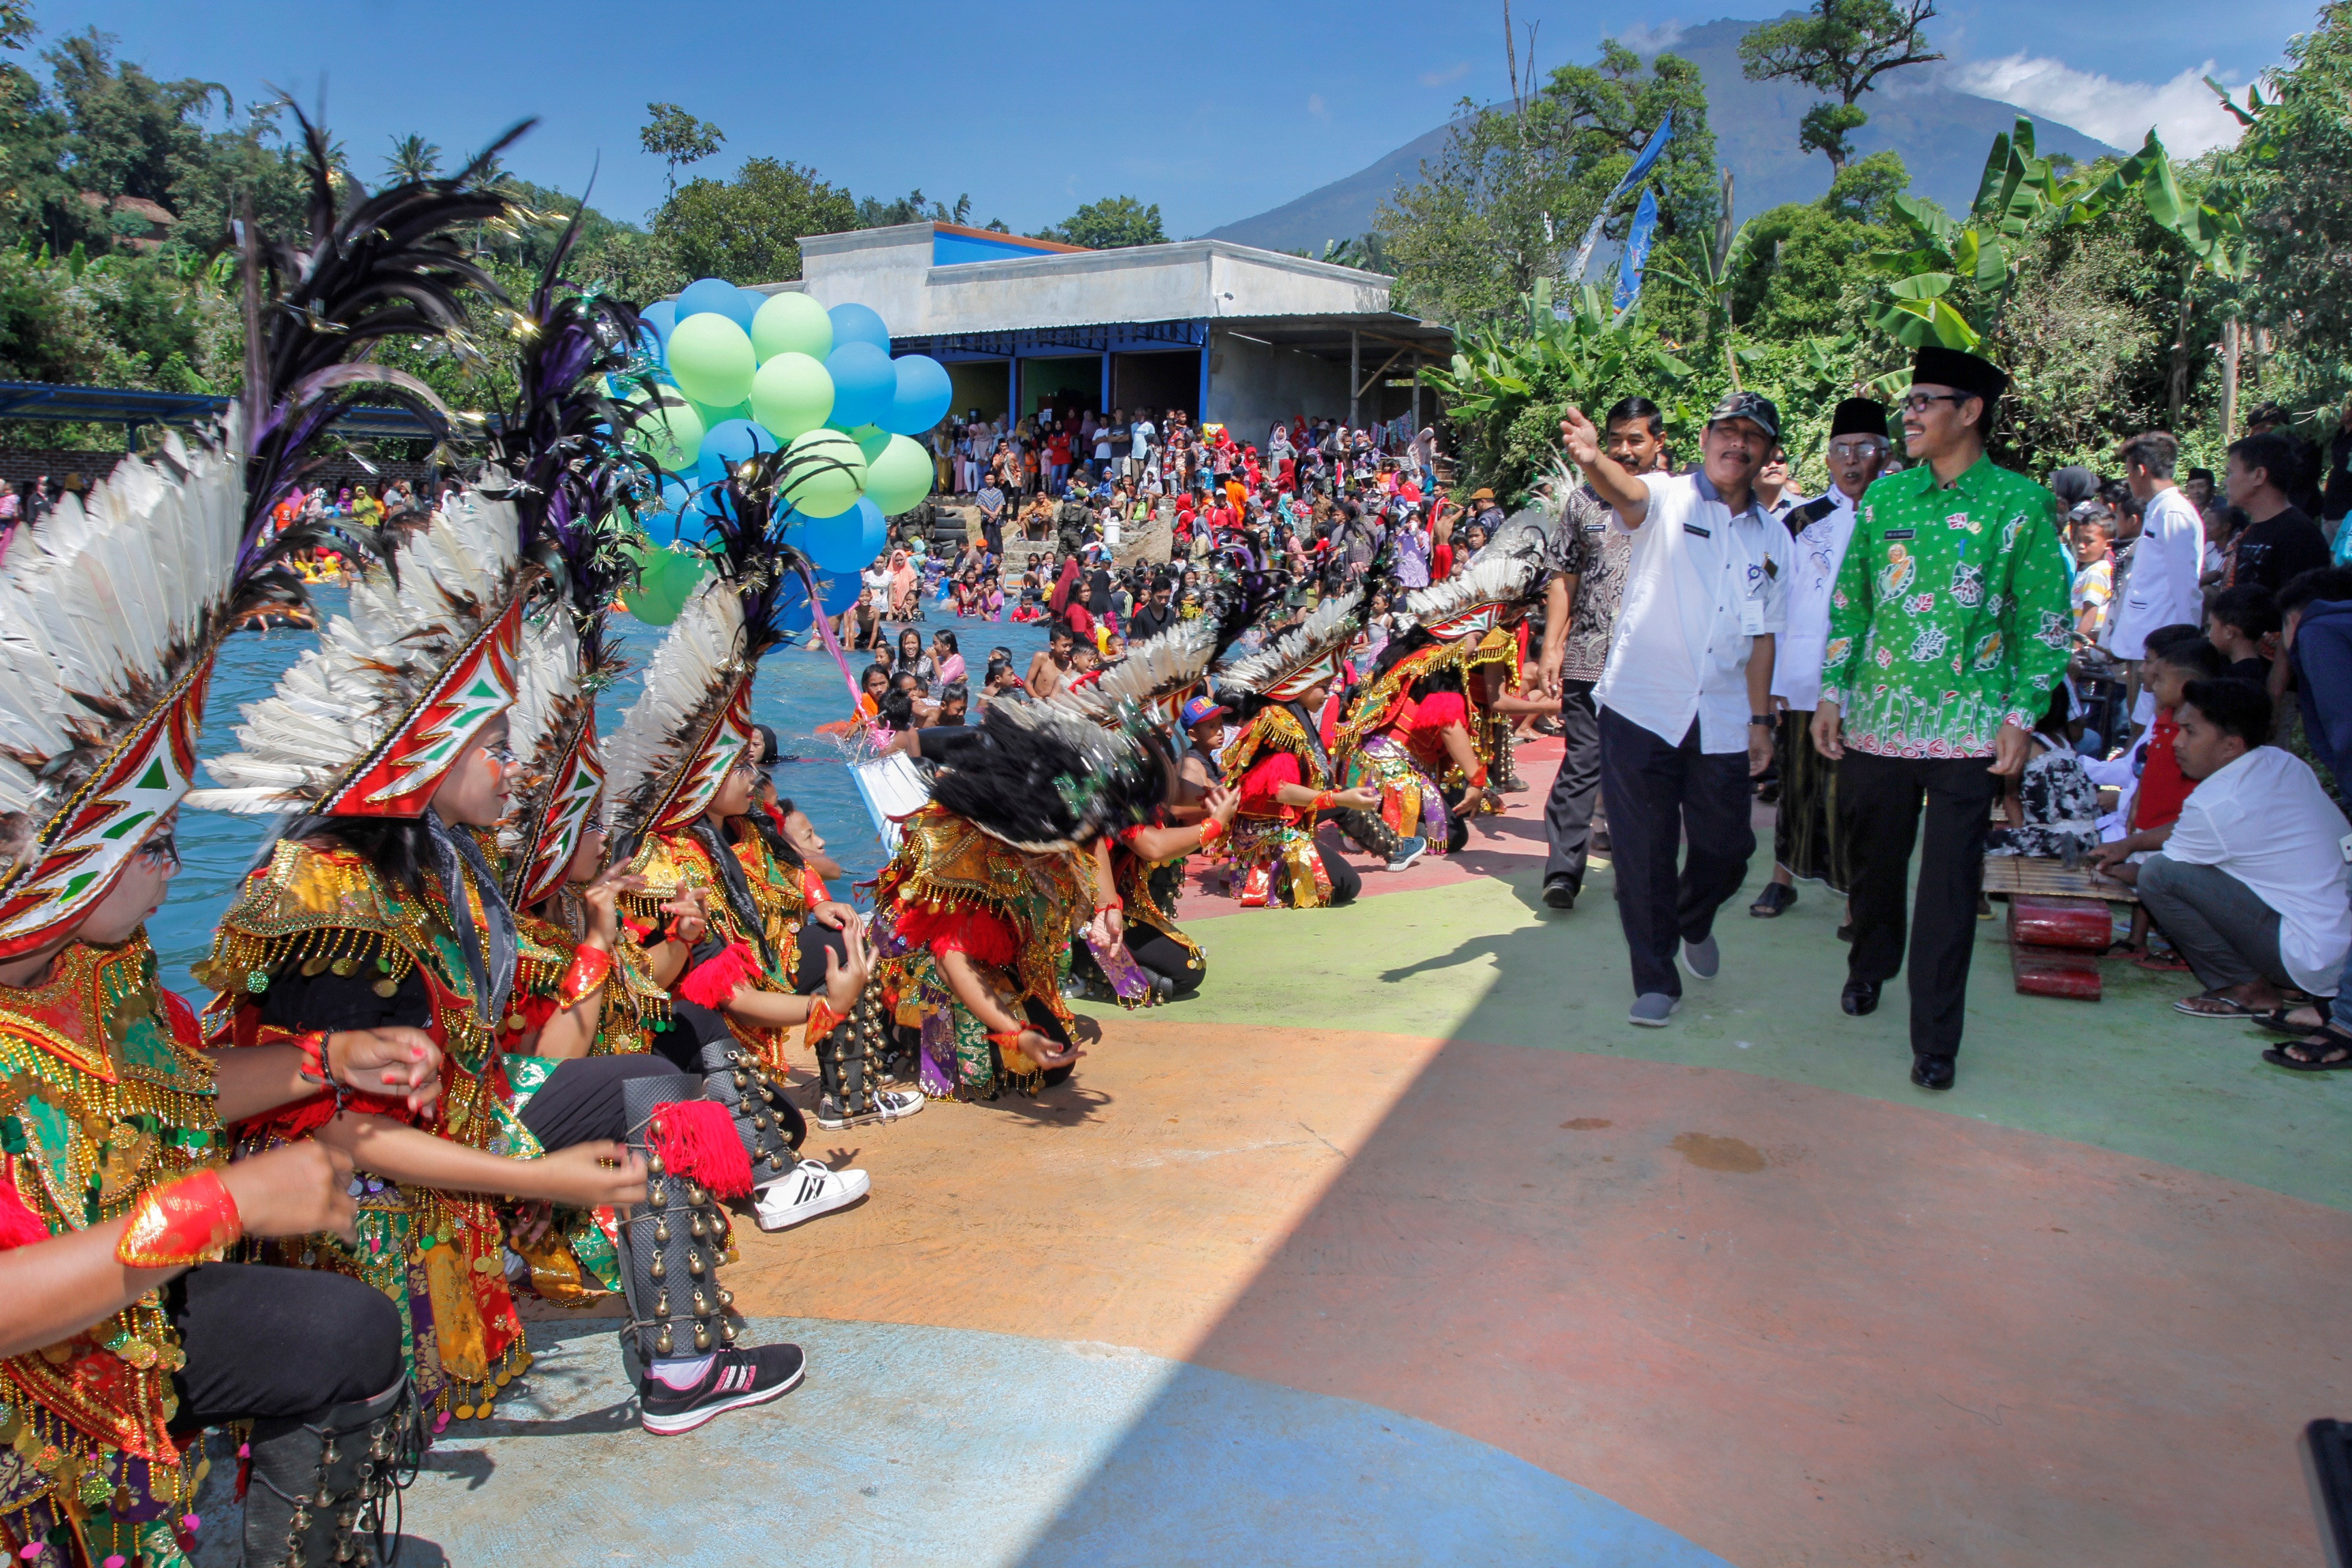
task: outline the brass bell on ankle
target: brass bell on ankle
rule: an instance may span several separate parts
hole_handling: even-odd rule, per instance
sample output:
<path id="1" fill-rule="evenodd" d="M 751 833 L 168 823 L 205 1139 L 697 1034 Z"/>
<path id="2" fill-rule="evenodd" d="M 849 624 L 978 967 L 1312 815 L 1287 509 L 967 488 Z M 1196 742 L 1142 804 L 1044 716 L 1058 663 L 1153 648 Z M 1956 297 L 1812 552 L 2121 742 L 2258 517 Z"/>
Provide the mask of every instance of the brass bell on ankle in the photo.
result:
<path id="1" fill-rule="evenodd" d="M 708 1352 L 711 1347 L 711 1337 L 707 1327 L 698 1322 L 695 1332 L 695 1344 L 698 1352 Z"/>
<path id="2" fill-rule="evenodd" d="M 666 1288 L 657 1291 L 655 1311 L 655 1315 L 657 1320 L 666 1320 L 672 1316 Z"/>
<path id="3" fill-rule="evenodd" d="M 705 1271 L 705 1264 L 700 1251 L 689 1247 L 688 1254 L 689 1273 L 698 1279 Z"/>
<path id="4" fill-rule="evenodd" d="M 670 1235 L 666 1215 L 657 1217 L 655 1232 L 655 1240 L 657 1245 L 667 1244 L 670 1238 Z"/>
<path id="5" fill-rule="evenodd" d="M 656 1343 L 656 1352 L 657 1356 L 666 1357 L 674 1354 L 674 1342 L 670 1327 L 665 1322 L 657 1333 Z"/>
<path id="6" fill-rule="evenodd" d="M 657 1251 L 651 1260 L 649 1268 L 650 1277 L 656 1280 L 664 1279 L 667 1274 L 665 1258 Z"/>

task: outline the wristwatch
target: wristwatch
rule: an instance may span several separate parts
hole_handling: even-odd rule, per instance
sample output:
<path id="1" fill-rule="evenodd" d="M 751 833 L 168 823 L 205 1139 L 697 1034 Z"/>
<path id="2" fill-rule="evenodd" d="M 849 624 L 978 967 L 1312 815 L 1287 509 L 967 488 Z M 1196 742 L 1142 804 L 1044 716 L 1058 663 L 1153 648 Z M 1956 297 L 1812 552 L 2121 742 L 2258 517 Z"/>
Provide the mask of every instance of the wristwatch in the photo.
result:
<path id="1" fill-rule="evenodd" d="M 1776 727 L 1777 720 L 1770 714 L 1751 714 L 1749 721 L 1750 726 L 1761 726 L 1769 729 Z"/>

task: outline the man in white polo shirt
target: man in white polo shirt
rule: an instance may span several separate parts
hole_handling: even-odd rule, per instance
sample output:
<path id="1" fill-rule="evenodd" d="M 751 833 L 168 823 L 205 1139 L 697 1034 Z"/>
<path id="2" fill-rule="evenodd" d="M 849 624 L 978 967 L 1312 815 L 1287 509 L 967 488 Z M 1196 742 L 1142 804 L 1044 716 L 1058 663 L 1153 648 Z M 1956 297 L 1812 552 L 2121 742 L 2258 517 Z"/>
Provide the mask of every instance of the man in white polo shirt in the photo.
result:
<path id="1" fill-rule="evenodd" d="M 1750 778 L 1769 765 L 1772 748 L 1771 686 L 1775 637 L 1784 626 L 1790 534 L 1759 508 L 1753 480 L 1780 439 L 1774 404 L 1752 393 L 1733 393 L 1714 408 L 1701 442 L 1702 467 L 1685 475 L 1633 474 L 1607 456 L 1592 422 L 1572 406 L 1561 423 L 1564 447 L 1612 511 L 1610 525 L 1634 536 L 1612 647 L 1593 699 L 1600 710 L 1602 792 L 1611 827 L 1619 910 L 1629 944 L 1636 998 L 1628 1021 L 1662 1027 L 1682 998 L 1675 951 L 1696 978 L 1714 979 L 1721 959 L 1711 928 L 1716 912 L 1741 886 L 1756 843 L 1749 815 Z M 1689 851 L 1677 874 L 1677 847 L 1686 839 Z"/>
<path id="2" fill-rule="evenodd" d="M 2200 579 L 2206 540 L 2200 517 L 2174 480 L 2179 442 L 2168 432 L 2144 433 L 2125 442 L 2117 452 L 2133 495 L 2144 505 L 2142 529 L 2110 616 L 2105 642 L 2118 659 L 2137 661 L 2144 658 L 2147 633 L 2168 625 L 2202 625 L 2204 606 Z M 2134 713 L 2134 722 L 2146 724 L 2153 714 L 2152 704 L 2145 714 Z"/>

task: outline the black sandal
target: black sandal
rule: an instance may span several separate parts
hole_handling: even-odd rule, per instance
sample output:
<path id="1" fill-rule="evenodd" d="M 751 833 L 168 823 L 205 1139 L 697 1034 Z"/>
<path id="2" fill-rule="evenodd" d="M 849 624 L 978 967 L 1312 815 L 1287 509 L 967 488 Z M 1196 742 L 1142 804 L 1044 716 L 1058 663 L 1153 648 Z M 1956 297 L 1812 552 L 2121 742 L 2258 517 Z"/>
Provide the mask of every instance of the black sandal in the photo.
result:
<path id="1" fill-rule="evenodd" d="M 2269 1048 L 2263 1053 L 2264 1060 L 2290 1070 L 2301 1072 L 2321 1072 L 2352 1068 L 2352 1035 L 2328 1023 L 2304 1039 L 2287 1047 Z M 2334 1053 L 2320 1059 L 2304 1059 L 2287 1054 L 2299 1047 L 2307 1051 L 2315 1049 L 2322 1053 Z"/>
<path id="2" fill-rule="evenodd" d="M 1776 918 L 1797 901 L 1799 896 L 1793 886 L 1768 881 L 1758 899 L 1748 907 L 1749 915 L 1759 918 Z"/>
<path id="3" fill-rule="evenodd" d="M 2291 1021 L 2291 1015 L 2308 1003 L 2284 1005 L 2254 1016 L 2248 1021 L 2269 1032 L 2301 1038 L 2311 1036 L 2318 1029 L 2326 1027 L 2328 1022 L 2323 1010 L 2317 1024 L 2298 1024 Z"/>

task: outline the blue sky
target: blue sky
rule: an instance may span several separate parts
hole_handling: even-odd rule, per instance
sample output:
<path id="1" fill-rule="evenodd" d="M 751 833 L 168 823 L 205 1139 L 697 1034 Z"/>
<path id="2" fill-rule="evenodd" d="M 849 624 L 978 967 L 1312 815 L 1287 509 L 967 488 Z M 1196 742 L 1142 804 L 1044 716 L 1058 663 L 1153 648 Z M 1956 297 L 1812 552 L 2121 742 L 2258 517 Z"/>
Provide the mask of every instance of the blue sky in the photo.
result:
<path id="1" fill-rule="evenodd" d="M 595 205 L 635 219 L 661 199 L 662 171 L 635 138 L 648 100 L 675 101 L 725 130 L 728 146 L 707 168 L 729 173 L 748 154 L 792 158 L 861 195 L 973 195 L 975 222 L 996 216 L 1024 231 L 1060 220 L 1082 201 L 1120 192 L 1160 204 L 1171 236 L 1190 235 L 1265 209 L 1359 168 L 1438 123 L 1464 94 L 1489 100 L 1506 91 L 1499 2 L 1354 0 L 1344 5 L 1200 0 L 1161 7 L 875 0 L 856 4 L 624 5 L 575 0 L 35 0 L 45 36 L 98 26 L 159 76 L 216 79 L 244 101 L 276 84 L 311 103 L 324 80 L 330 122 L 363 174 L 373 175 L 392 137 L 415 131 L 451 150 L 473 145 L 527 113 L 544 121 L 511 161 L 527 178 L 576 191 L 601 153 Z M 2203 70 L 2240 83 L 2277 60 L 2286 37 L 2311 24 L 2311 0 L 2237 0 L 2227 8 L 2177 0 L 2053 4 L 2049 0 L 1954 0 L 1933 31 L 1960 83 L 2130 146 L 2154 121 L 2178 153 L 2214 132 Z M 1664 0 L 1611 8 L 1525 0 L 1514 16 L 1539 23 L 1538 64 L 1589 58 L 1603 33 L 1665 37 L 1678 26 L 1769 8 Z"/>

